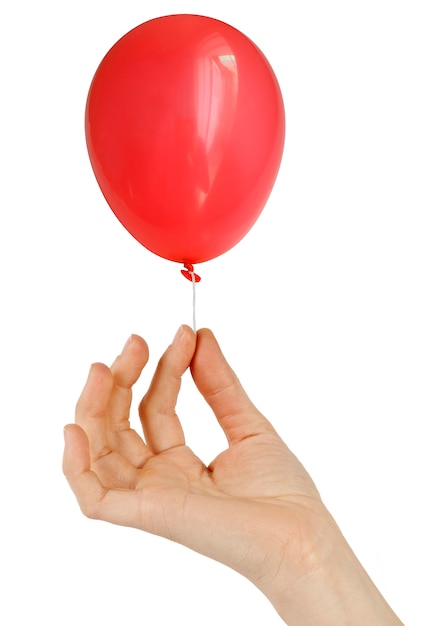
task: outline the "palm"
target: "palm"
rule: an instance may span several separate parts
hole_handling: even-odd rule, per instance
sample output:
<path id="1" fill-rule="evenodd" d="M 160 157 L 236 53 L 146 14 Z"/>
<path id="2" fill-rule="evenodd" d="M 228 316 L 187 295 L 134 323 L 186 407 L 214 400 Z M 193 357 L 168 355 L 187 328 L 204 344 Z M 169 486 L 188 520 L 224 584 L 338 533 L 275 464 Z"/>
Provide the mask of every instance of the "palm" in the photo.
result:
<path id="1" fill-rule="evenodd" d="M 317 492 L 311 480 L 295 457 L 275 433 L 262 434 L 242 441 L 220 453 L 210 465 L 206 467 L 188 446 L 182 445 L 153 455 L 134 430 L 128 433 L 132 443 L 125 448 L 142 450 L 141 456 L 147 459 L 141 467 L 135 467 L 134 460 L 120 458 L 119 453 L 115 452 L 94 463 L 93 468 L 107 487 L 141 490 L 159 489 L 164 492 L 176 489 L 188 492 L 193 490 L 214 496 L 218 494 L 250 499 L 255 498 L 273 498 L 303 495 L 317 497 Z M 293 478 L 297 475 L 305 480 L 293 485 Z M 130 465 L 130 473 L 119 470 Z M 289 479 L 284 480 L 285 473 Z"/>

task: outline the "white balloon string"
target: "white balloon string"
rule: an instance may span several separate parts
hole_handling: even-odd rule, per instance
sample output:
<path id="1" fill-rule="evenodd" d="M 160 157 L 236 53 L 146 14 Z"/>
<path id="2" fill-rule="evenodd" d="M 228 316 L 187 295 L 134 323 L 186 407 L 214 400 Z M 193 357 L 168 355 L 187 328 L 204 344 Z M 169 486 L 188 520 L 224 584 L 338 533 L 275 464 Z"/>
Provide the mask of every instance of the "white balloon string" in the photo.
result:
<path id="1" fill-rule="evenodd" d="M 184 265 L 184 269 L 180 270 L 183 276 L 192 282 L 193 296 L 192 300 L 193 318 L 193 328 L 194 332 L 197 332 L 196 321 L 196 282 L 200 282 L 200 277 L 194 272 L 194 268 L 192 264 L 187 261 Z"/>
<path id="2" fill-rule="evenodd" d="M 193 313 L 193 329 L 195 333 L 196 331 L 196 282 L 195 273 L 192 271 L 190 271 L 191 279 L 192 279 L 193 295 L 192 303 Z"/>

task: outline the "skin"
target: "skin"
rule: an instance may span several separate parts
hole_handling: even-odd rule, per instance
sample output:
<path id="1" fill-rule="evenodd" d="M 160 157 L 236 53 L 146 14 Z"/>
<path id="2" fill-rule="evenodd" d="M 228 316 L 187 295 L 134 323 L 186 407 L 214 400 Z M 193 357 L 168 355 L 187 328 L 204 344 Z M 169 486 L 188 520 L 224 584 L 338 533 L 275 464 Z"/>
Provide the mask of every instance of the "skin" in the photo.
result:
<path id="1" fill-rule="evenodd" d="M 295 626 L 400 625 L 401 621 L 395 615 L 360 564 L 324 505 L 311 478 L 268 421 L 251 402 L 225 358 L 212 332 L 206 328 L 194 333 L 188 326 L 182 326 L 160 360 L 150 386 L 138 408 L 145 438 L 130 428 L 129 419 L 133 387 L 148 360 L 148 346 L 141 337 L 133 334 L 110 368 L 100 363 L 93 364 L 76 408 L 75 424 L 66 425 L 63 470 L 83 513 L 88 517 L 138 529 L 168 538 L 231 567 L 253 582 L 269 599 L 286 624 Z M 207 468 L 185 444 L 184 433 L 175 410 L 182 375 L 188 368 L 199 391 L 212 409 L 228 440 L 228 446 Z"/>

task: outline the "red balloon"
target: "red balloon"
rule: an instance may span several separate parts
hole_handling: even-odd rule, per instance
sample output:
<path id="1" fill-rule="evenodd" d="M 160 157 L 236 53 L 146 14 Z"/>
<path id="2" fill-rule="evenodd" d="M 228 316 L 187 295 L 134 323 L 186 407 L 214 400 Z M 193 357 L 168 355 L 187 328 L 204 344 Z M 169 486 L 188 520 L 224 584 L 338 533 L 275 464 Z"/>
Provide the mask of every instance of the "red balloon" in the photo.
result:
<path id="1" fill-rule="evenodd" d="M 104 197 L 121 223 L 147 249 L 164 258 L 183 263 L 200 263 L 221 255 L 240 241 L 257 220 L 270 194 L 278 172 L 284 146 L 285 124 L 284 106 L 278 81 L 266 57 L 250 39 L 230 25 L 212 18 L 197 15 L 181 14 L 161 17 L 145 22 L 124 35 L 107 53 L 96 70 L 88 94 L 85 119 L 86 142 L 93 170 Z"/>

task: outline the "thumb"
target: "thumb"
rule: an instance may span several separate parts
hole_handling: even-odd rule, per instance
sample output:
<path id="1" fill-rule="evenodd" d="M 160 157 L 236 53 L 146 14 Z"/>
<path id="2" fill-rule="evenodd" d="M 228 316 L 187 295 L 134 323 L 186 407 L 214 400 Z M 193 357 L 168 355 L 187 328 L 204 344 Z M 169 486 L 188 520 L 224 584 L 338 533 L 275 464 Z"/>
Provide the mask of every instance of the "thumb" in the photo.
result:
<path id="1" fill-rule="evenodd" d="M 202 329 L 197 332 L 197 339 L 196 350 L 191 363 L 191 374 L 198 389 L 212 409 L 226 436 L 230 446 L 246 438 L 259 434 L 269 432 L 275 432 L 272 426 L 268 421 L 257 409 L 247 395 L 235 373 L 226 360 L 212 331 L 208 329 Z"/>

